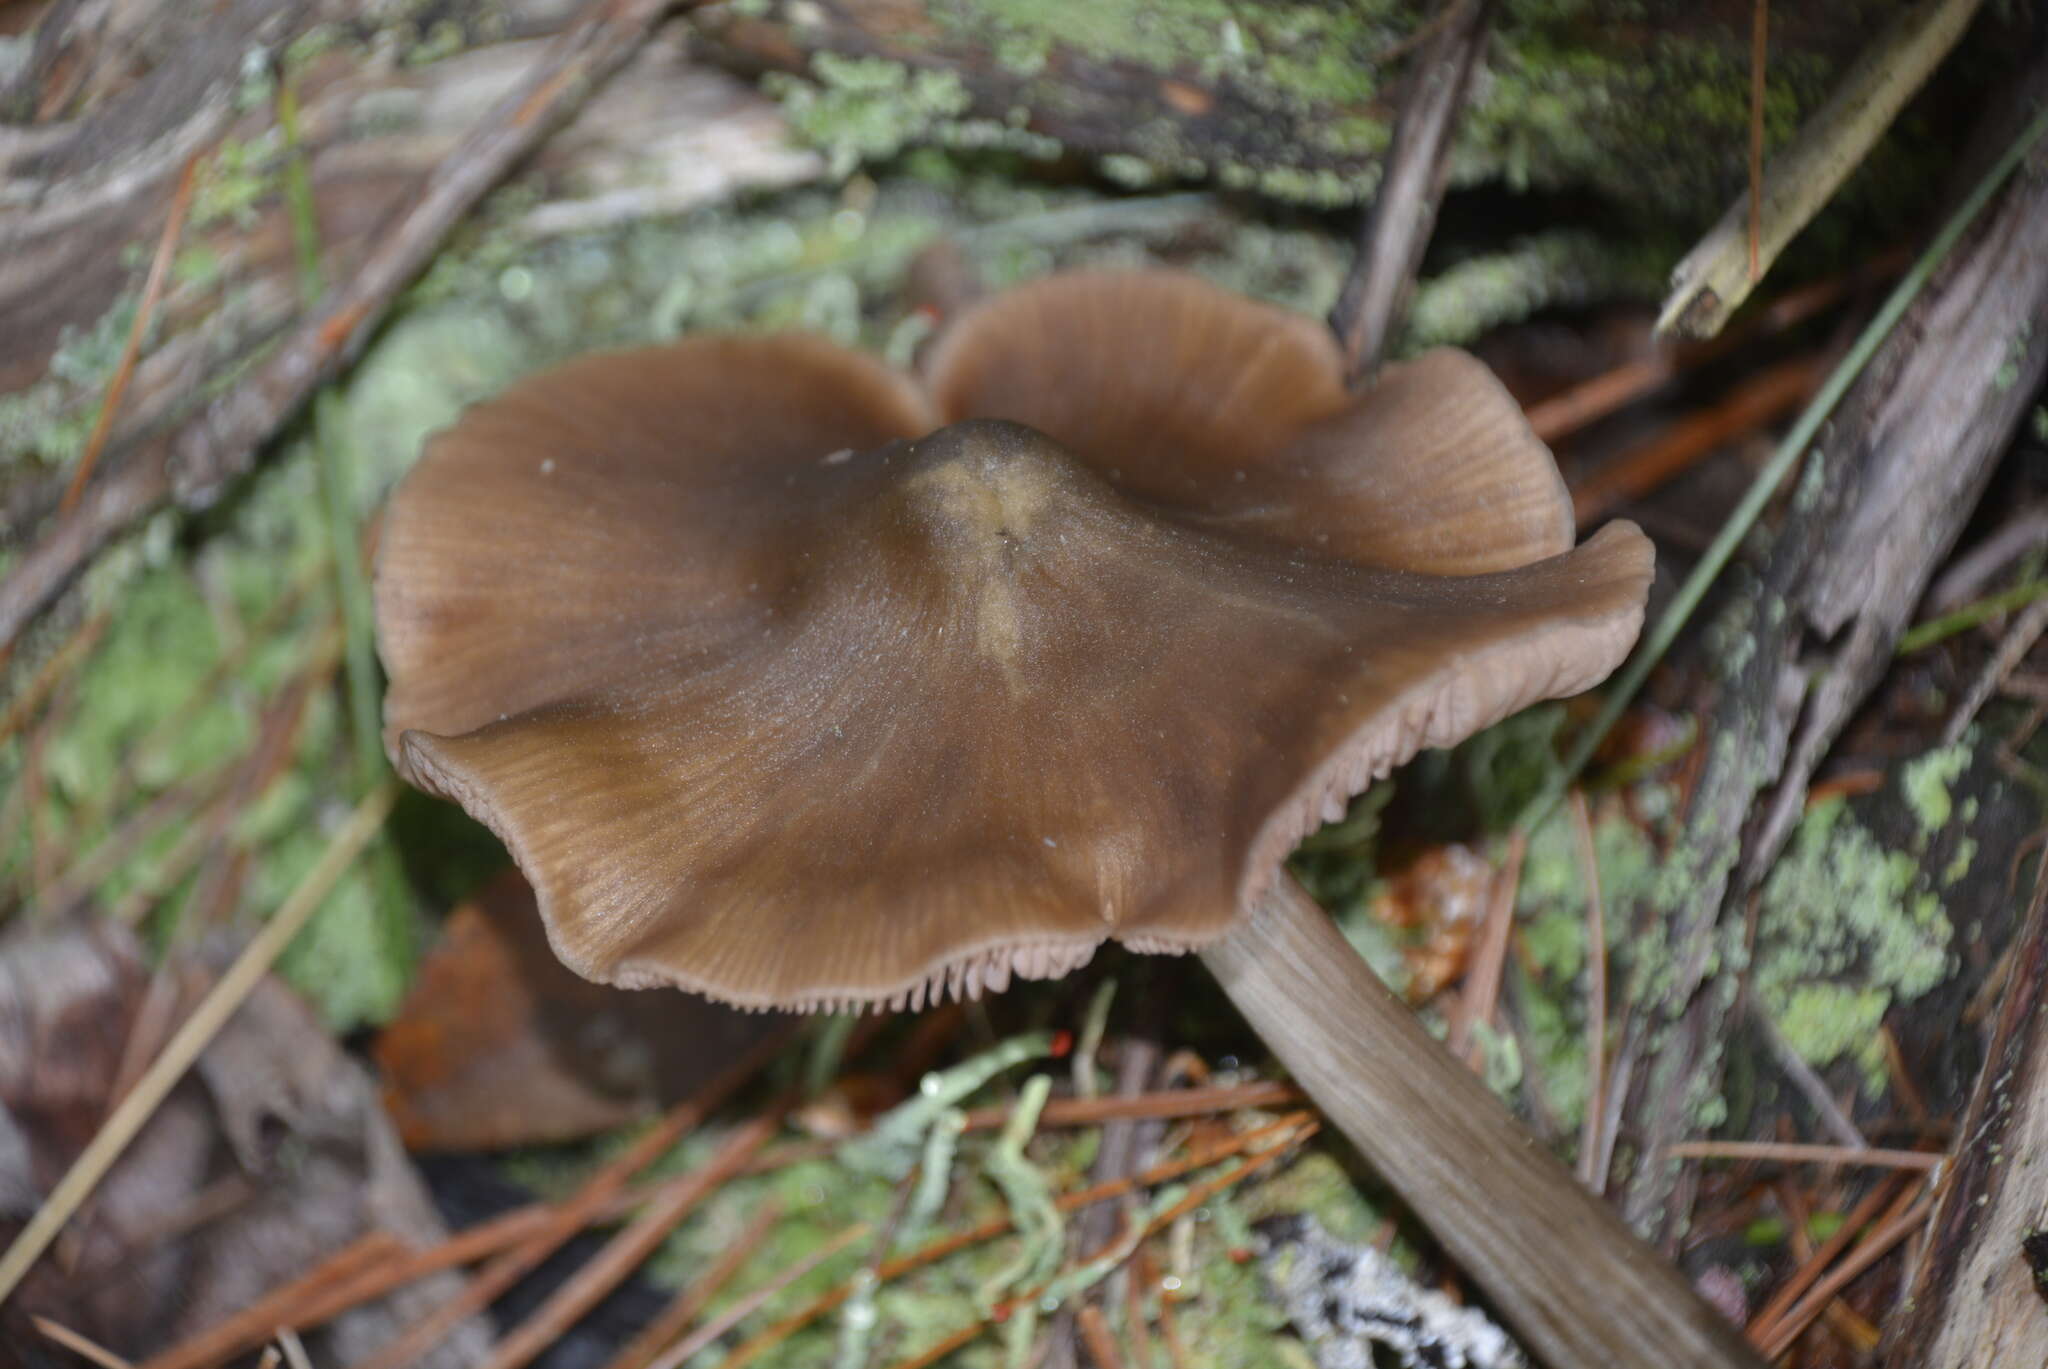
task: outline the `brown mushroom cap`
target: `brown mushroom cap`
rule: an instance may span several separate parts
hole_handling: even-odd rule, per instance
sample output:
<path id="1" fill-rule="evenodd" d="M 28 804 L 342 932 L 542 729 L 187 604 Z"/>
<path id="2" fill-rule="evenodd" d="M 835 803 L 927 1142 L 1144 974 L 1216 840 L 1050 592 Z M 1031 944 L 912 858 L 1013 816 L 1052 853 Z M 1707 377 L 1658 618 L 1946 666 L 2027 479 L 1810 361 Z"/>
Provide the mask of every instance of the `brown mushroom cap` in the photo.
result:
<path id="1" fill-rule="evenodd" d="M 590 359 L 521 384 L 440 435 L 392 501 L 378 567 L 378 618 L 391 677 L 386 741 L 408 779 L 456 799 L 504 838 L 537 890 L 557 953 L 581 974 L 624 985 L 673 983 L 747 1006 L 821 1006 L 968 994 L 1070 969 L 1111 936 L 1145 950 L 1185 950 L 1221 935 L 1302 834 L 1420 746 L 1450 744 L 1531 701 L 1584 689 L 1608 673 L 1635 637 L 1650 568 L 1649 543 L 1621 524 L 1572 552 L 1569 506 L 1549 455 L 1484 368 L 1457 353 L 1431 353 L 1354 400 L 1320 328 L 1181 276 L 1057 277 L 992 300 L 960 323 L 931 359 L 932 415 L 917 390 L 873 364 L 810 339 L 696 341 Z"/>

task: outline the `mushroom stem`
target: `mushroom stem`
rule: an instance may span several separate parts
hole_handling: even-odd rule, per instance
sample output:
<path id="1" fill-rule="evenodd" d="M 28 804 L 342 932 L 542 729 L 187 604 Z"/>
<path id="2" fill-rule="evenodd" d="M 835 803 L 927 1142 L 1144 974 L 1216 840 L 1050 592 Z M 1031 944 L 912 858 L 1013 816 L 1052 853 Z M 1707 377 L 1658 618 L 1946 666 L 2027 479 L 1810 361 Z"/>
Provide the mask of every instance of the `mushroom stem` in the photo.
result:
<path id="1" fill-rule="evenodd" d="M 1761 1369 L 1762 1362 L 1724 1318 L 1700 1299 L 1671 1264 L 1645 1245 L 1510 1114 L 1482 1082 L 1427 1035 L 1408 1008 L 1385 987 L 1307 893 L 1285 872 L 1230 933 L 1201 954 L 1238 1009 L 1321 1108 L 1484 1289 L 1530 1350 L 1550 1365 L 1621 1369 Z"/>

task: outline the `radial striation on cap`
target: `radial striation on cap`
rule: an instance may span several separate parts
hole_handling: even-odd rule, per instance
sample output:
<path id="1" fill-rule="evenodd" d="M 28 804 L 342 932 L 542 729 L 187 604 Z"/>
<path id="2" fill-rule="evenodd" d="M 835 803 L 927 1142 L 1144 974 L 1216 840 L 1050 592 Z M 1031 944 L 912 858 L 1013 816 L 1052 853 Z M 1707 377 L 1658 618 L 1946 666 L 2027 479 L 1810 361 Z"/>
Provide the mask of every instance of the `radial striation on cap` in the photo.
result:
<path id="1" fill-rule="evenodd" d="M 393 498 L 376 572 L 380 639 L 390 672 L 386 743 L 408 780 L 454 799 L 502 836 L 535 887 L 556 952 L 583 975 L 625 985 L 675 984 L 752 1008 L 910 1004 L 1067 972 L 1111 937 L 1143 950 L 1189 950 L 1223 934 L 1301 836 L 1421 746 L 1448 745 L 1526 704 L 1597 684 L 1633 643 L 1652 565 L 1647 539 L 1621 523 L 1572 550 L 1570 506 L 1550 456 L 1489 372 L 1462 353 L 1434 352 L 1347 395 L 1335 350 L 1318 326 L 1180 275 L 1053 276 L 971 310 L 935 349 L 922 387 L 816 339 L 703 340 L 596 357 L 522 383 L 437 437 Z"/>

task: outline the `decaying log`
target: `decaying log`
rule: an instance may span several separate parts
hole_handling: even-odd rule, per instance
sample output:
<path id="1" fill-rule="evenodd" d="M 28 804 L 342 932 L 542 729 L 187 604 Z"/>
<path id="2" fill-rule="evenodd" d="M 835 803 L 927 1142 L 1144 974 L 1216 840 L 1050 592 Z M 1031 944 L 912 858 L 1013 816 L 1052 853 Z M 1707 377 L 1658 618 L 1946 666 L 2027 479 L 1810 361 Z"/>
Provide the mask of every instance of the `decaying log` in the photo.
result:
<path id="1" fill-rule="evenodd" d="M 1359 203 L 1372 193 L 1393 120 L 1447 6 L 1428 0 L 1369 6 L 1290 0 L 1224 6 L 1148 0 L 755 0 L 718 6 L 703 17 L 712 56 L 745 69 L 807 74 L 822 87 L 814 134 L 864 157 L 947 130 L 975 142 L 1034 136 L 1142 176 L 1204 176 L 1321 206 Z M 1623 210 L 1677 220 L 1696 233 L 1744 179 L 1750 4 L 1599 0 L 1584 5 L 1501 4 L 1488 64 L 1473 85 L 1472 114 L 1454 142 L 1453 180 L 1594 190 Z M 1777 0 L 1771 5 L 1774 118 L 1815 108 L 1876 23 L 1908 6 L 1902 1 L 1846 7 L 1831 0 Z"/>
<path id="2" fill-rule="evenodd" d="M 1722 663 L 1722 693 L 1702 729 L 1708 751 L 1681 846 L 1671 857 L 1685 899 L 1667 912 L 1675 969 L 1653 1008 L 1666 1024 L 1635 1090 L 1646 1155 L 1655 1155 L 1697 1123 L 1682 1100 L 1713 1091 L 1734 998 L 1734 976 L 1707 977 L 1739 948 L 1748 902 L 1784 845 L 1803 806 L 1808 782 L 1833 740 L 1888 667 L 1899 635 L 1968 516 L 2048 370 L 2048 350 L 2026 342 L 2048 319 L 2048 151 L 2038 148 L 1935 277 L 1846 398 L 1811 454 L 1757 581 L 1729 609 L 1742 655 Z M 1965 166 L 1974 177 L 2008 145 L 2048 86 L 2048 65 L 2041 65 L 1989 114 Z M 1669 1201 L 1675 1177 L 1669 1165 L 1639 1166 L 1629 1185 L 1625 1211 L 1639 1226 L 1671 1232 L 1682 1216 Z M 1761 822 L 1751 825 L 1753 804 L 1771 795 Z"/>
<path id="3" fill-rule="evenodd" d="M 2005 956 L 2007 988 L 1977 1089 L 1961 1122 L 1952 1168 L 1943 1180 L 1905 1315 L 1893 1324 L 1883 1362 L 1901 1369 L 1976 1369 L 1980 1366 L 2048 1364 L 2048 1305 L 2031 1263 L 2028 1242 L 2048 1230 L 2048 869 L 2042 871 L 2022 931 Z"/>

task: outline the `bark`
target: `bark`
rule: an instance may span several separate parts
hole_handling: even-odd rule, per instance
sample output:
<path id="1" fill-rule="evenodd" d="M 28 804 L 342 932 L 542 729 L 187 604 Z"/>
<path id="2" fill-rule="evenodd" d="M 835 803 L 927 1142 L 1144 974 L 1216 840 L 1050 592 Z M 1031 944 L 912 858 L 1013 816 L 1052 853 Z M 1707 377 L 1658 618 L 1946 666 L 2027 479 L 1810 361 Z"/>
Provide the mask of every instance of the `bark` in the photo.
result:
<path id="1" fill-rule="evenodd" d="M 1077 152 L 1145 162 L 1154 176 L 1206 175 L 1311 204 L 1355 204 L 1371 194 L 1391 127 L 1445 8 L 1434 0 L 1353 6 L 1298 0 L 1213 5 L 1132 0 L 761 0 L 724 6 L 705 17 L 713 56 L 745 70 L 808 74 L 826 88 L 816 132 L 829 139 L 845 120 L 849 151 L 876 152 L 877 120 L 896 120 L 902 141 L 927 136 L 951 120 L 979 121 L 974 140 L 1025 131 Z M 1513 185 L 1598 190 L 1625 211 L 1684 222 L 1691 233 L 1710 220 L 1745 179 L 1750 4 L 1604 1 L 1566 7 L 1528 0 L 1500 5 L 1494 44 L 1453 152 L 1454 180 L 1501 179 Z M 1779 0 L 1771 6 L 1774 135 L 1820 104 L 1833 77 L 1904 0 L 1847 7 L 1829 0 Z"/>
<path id="2" fill-rule="evenodd" d="M 2019 937 L 2007 956 L 2008 987 L 1976 1092 L 1963 1118 L 1956 1161 L 1941 1188 L 1905 1316 L 1894 1323 L 1883 1361 L 1902 1369 L 1972 1369 L 1976 1366 L 2048 1364 L 2048 1305 L 2028 1258 L 2028 1243 L 2048 1227 L 2048 897 L 2048 872 L 2043 872 Z"/>
<path id="3" fill-rule="evenodd" d="M 1668 1025 L 1636 1085 L 1633 1113 L 1643 1118 L 1643 1153 L 1653 1155 L 1699 1125 L 1693 1103 L 1716 1092 L 1737 981 L 1714 971 L 1743 959 L 1746 909 L 1791 833 L 1816 766 L 1891 664 L 1897 639 L 1968 517 L 2048 368 L 2048 350 L 2025 342 L 2048 324 L 2048 152 L 2038 149 L 1920 297 L 1849 394 L 1809 458 L 1754 588 L 1739 595 L 1732 611 L 1746 659 L 1722 664 L 1722 695 L 1703 725 L 1708 751 L 1681 847 L 1672 858 L 1688 896 L 1666 915 L 1676 970 L 1649 1006 Z M 2000 102 L 1964 163 L 1976 173 L 2006 147 L 2048 84 L 2045 64 Z M 1682 1223 L 1669 1166 L 1639 1165 L 1629 1184 L 1626 1211 L 1632 1222 L 1671 1235 Z"/>

